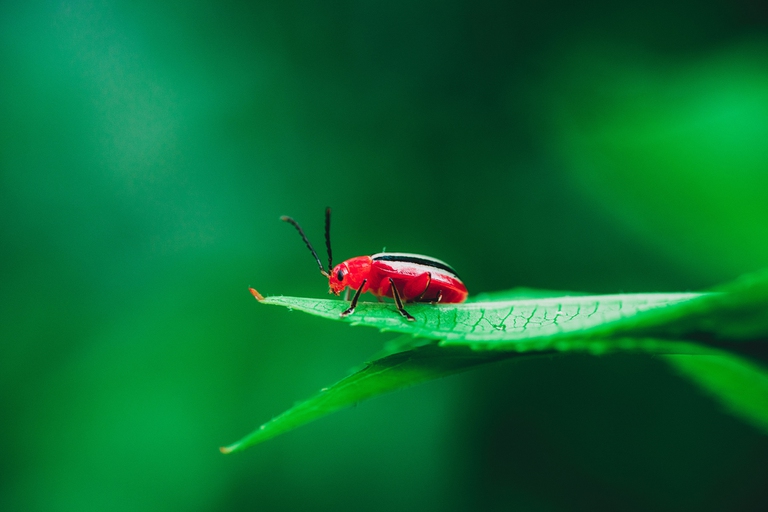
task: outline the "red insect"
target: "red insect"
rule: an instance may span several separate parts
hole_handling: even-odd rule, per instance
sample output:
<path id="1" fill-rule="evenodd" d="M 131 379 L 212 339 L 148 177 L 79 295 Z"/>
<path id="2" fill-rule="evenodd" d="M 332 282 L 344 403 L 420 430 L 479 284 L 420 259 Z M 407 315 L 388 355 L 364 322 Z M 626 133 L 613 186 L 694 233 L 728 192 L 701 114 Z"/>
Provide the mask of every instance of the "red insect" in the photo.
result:
<path id="1" fill-rule="evenodd" d="M 321 273 L 329 279 L 330 292 L 338 295 L 348 287 L 356 290 L 348 309 L 341 313 L 342 317 L 352 314 L 362 293 L 369 292 L 378 297 L 392 297 L 400 314 L 410 321 L 416 320 L 403 308 L 403 303 L 415 302 L 444 303 L 459 303 L 464 301 L 469 293 L 453 269 L 443 261 L 422 255 L 405 253 L 380 253 L 369 256 L 360 256 L 349 259 L 333 267 L 330 239 L 330 208 L 326 208 L 325 230 L 326 242 L 329 261 L 327 271 L 298 223 L 290 217 L 284 216 L 280 219 L 288 222 L 296 228 L 317 262 Z"/>

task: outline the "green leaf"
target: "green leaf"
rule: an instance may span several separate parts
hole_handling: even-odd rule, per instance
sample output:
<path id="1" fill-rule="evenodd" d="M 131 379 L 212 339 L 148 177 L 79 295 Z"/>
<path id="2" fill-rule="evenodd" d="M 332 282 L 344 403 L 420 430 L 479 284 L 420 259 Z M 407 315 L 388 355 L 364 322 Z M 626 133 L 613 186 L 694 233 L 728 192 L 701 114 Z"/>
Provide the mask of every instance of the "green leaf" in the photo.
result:
<path id="1" fill-rule="evenodd" d="M 403 351 L 391 353 L 366 364 L 363 368 L 269 421 L 238 442 L 220 449 L 224 453 L 232 453 L 265 441 L 343 408 L 353 405 L 367 399 L 423 382 L 468 370 L 475 367 L 513 358 L 527 358 L 555 353 L 555 348 L 532 350 L 525 353 L 494 351 L 476 351 L 464 346 L 441 346 L 435 341 L 416 339 L 416 345 L 410 336 L 401 336 L 390 342 L 389 350 L 410 347 Z M 592 343 L 601 345 L 601 352 L 607 346 L 613 346 L 615 350 L 663 353 L 698 353 L 699 348 L 688 344 L 661 340 L 636 340 L 621 339 L 611 340 L 574 341 L 574 348 L 587 349 Z"/>
<path id="2" fill-rule="evenodd" d="M 388 355 L 367 364 L 359 371 L 329 387 L 322 390 L 315 396 L 297 405 L 263 425 L 241 440 L 227 447 L 221 448 L 222 453 L 231 453 L 264 441 L 340 409 L 352 405 L 368 398 L 416 384 L 466 370 L 475 366 L 505 359 L 510 355 L 502 353 L 492 354 L 475 352 L 465 347 L 443 348 L 433 342 L 413 349 Z"/>
<path id="3" fill-rule="evenodd" d="M 722 355 L 701 355 L 697 356 L 677 355 L 665 355 L 665 359 L 680 372 L 694 381 L 720 401 L 730 412 L 768 434 L 768 369 L 760 365 L 735 355 Z"/>
<path id="4" fill-rule="evenodd" d="M 417 319 L 411 323 L 395 312 L 393 304 L 360 303 L 352 315 L 341 319 L 340 313 L 346 309 L 347 302 L 336 300 L 277 296 L 264 298 L 257 294 L 260 301 L 266 304 L 283 306 L 326 318 L 431 339 L 440 339 L 446 345 L 468 345 L 475 349 L 510 350 L 518 351 L 538 347 L 542 342 L 551 343 L 572 338 L 595 338 L 635 336 L 695 340 L 710 338 L 712 344 L 719 346 L 718 340 L 727 342 L 768 338 L 768 271 L 744 277 L 714 292 L 604 295 L 594 296 L 561 296 L 540 298 L 507 299 L 522 294 L 516 290 L 491 294 L 491 298 L 501 297 L 505 300 L 470 301 L 460 304 L 408 304 L 407 309 Z M 531 290 L 524 290 L 523 294 L 530 296 Z"/>
<path id="5" fill-rule="evenodd" d="M 620 332 L 623 324 L 635 327 L 631 319 L 640 313 L 706 297 L 698 293 L 676 293 L 672 294 L 651 294 L 557 297 L 538 299 L 520 299 L 486 302 L 470 302 L 459 304 L 408 304 L 407 309 L 417 319 L 411 323 L 397 313 L 393 305 L 378 303 L 359 303 L 354 314 L 342 319 L 339 314 L 349 306 L 345 302 L 336 300 L 278 296 L 263 298 L 262 303 L 282 306 L 330 319 L 379 328 L 383 331 L 393 331 L 421 337 L 441 339 L 448 344 L 469 345 L 476 349 L 493 349 L 518 350 L 527 348 L 526 341 L 535 342 L 542 338 L 566 338 L 591 334 L 597 336 Z"/>
<path id="6" fill-rule="evenodd" d="M 663 354 L 674 367 L 723 401 L 733 412 L 768 433 L 768 373 L 764 367 L 722 350 L 765 358 L 768 335 L 768 271 L 742 278 L 713 292 L 703 293 L 630 294 L 594 296 L 578 295 L 553 296 L 556 292 L 521 289 L 487 294 L 460 304 L 410 304 L 406 307 L 417 320 L 411 323 L 399 315 L 391 304 L 361 303 L 353 315 L 342 319 L 339 314 L 348 307 L 344 301 L 290 297 L 263 297 L 252 289 L 255 298 L 266 304 L 279 305 L 337 321 L 404 333 L 384 347 L 373 360 L 351 375 L 271 420 L 237 443 L 221 449 L 225 453 L 239 451 L 362 400 L 419 383 L 501 360 L 575 351 L 592 353 L 627 352 Z"/>

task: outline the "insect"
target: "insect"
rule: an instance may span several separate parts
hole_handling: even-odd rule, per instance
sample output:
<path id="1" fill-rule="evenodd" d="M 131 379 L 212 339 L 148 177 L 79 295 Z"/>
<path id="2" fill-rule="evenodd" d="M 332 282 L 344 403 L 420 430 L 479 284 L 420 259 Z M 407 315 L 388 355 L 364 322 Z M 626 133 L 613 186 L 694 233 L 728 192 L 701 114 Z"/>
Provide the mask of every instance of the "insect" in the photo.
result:
<path id="1" fill-rule="evenodd" d="M 414 317 L 404 309 L 403 303 L 416 302 L 441 303 L 459 303 L 464 301 L 468 294 L 467 289 L 453 269 L 443 261 L 423 255 L 404 253 L 380 253 L 369 256 L 360 256 L 351 258 L 333 267 L 330 237 L 330 221 L 331 209 L 327 207 L 325 217 L 325 233 L 328 256 L 328 269 L 326 270 L 302 229 L 295 220 L 287 216 L 282 216 L 281 220 L 290 223 L 295 227 L 316 260 L 322 274 L 329 279 L 329 292 L 338 295 L 347 288 L 347 295 L 350 289 L 356 290 L 349 307 L 340 314 L 342 318 L 354 313 L 361 293 L 369 292 L 378 297 L 393 297 L 399 313 L 409 321 L 415 321 Z"/>

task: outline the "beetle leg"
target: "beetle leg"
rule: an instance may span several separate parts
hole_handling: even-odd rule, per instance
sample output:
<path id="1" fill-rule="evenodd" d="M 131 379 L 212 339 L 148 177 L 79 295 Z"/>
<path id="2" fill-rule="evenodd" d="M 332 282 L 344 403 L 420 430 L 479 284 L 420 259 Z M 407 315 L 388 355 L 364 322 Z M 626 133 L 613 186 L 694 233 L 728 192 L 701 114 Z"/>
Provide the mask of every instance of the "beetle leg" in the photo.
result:
<path id="1" fill-rule="evenodd" d="M 350 292 L 351 288 L 346 288 L 344 297 L 344 301 L 349 301 L 350 299 Z"/>
<path id="2" fill-rule="evenodd" d="M 431 272 L 425 272 L 415 276 L 405 284 L 401 290 L 399 290 L 406 302 L 428 302 L 431 300 L 425 298 L 429 292 L 432 278 Z"/>
<path id="3" fill-rule="evenodd" d="M 433 305 L 438 303 L 441 302 L 442 296 L 442 290 L 439 290 L 436 298 L 432 301 L 431 302 Z"/>
<path id="4" fill-rule="evenodd" d="M 349 308 L 340 314 L 341 317 L 345 317 L 353 313 L 355 309 L 360 295 L 367 282 L 367 279 L 364 279 L 353 297 Z"/>
<path id="5" fill-rule="evenodd" d="M 431 272 L 426 273 L 427 277 L 427 281 L 422 292 L 418 295 L 416 299 L 413 300 L 416 302 L 422 302 L 423 299 L 431 283 Z"/>
<path id="6" fill-rule="evenodd" d="M 405 317 L 408 321 L 413 321 L 416 319 L 408 313 L 403 307 L 403 304 L 398 291 L 392 278 L 388 278 L 392 290 L 394 301 L 395 299 L 396 306 L 401 315 Z"/>

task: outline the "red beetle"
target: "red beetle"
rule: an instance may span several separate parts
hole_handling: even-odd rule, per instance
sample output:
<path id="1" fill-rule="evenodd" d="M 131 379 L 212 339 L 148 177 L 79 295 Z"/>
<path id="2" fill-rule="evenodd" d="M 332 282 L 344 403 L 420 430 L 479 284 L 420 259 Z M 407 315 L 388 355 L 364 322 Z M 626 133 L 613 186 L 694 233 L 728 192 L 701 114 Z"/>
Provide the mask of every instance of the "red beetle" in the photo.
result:
<path id="1" fill-rule="evenodd" d="M 341 313 L 342 317 L 353 314 L 361 293 L 369 292 L 378 297 L 392 297 L 400 314 L 410 321 L 416 320 L 403 307 L 403 302 L 454 303 L 464 302 L 468 294 L 467 289 L 453 269 L 443 261 L 422 255 L 405 253 L 380 253 L 369 256 L 360 256 L 349 259 L 333 267 L 330 239 L 330 208 L 326 208 L 325 226 L 326 243 L 329 259 L 327 271 L 323 266 L 318 256 L 298 223 L 290 217 L 284 216 L 280 219 L 289 223 L 296 228 L 317 262 L 321 273 L 329 279 L 329 292 L 338 295 L 347 288 L 356 290 L 349 308 Z"/>

